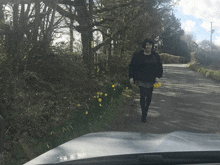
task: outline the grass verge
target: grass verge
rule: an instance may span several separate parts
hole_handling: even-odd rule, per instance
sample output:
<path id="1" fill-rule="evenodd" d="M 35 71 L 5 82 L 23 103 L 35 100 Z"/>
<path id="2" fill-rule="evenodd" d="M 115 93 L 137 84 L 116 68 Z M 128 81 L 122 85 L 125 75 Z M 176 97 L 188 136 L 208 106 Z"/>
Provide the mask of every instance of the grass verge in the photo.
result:
<path id="1" fill-rule="evenodd" d="M 8 165 L 18 165 L 23 164 L 39 155 L 40 155 L 68 141 L 81 136 L 88 133 L 97 132 L 102 132 L 113 125 L 115 121 L 118 114 L 122 113 L 124 106 L 128 101 L 135 93 L 138 87 L 131 85 L 133 86 L 127 87 L 124 83 L 124 85 L 122 81 L 120 89 L 120 83 L 114 85 L 110 84 L 106 86 L 106 90 L 101 94 L 103 95 L 108 92 L 108 95 L 105 97 L 109 96 L 110 100 L 102 98 L 99 94 L 100 97 L 96 97 L 88 110 L 79 110 L 78 113 L 73 114 L 72 119 L 66 121 L 60 125 L 56 126 L 50 128 L 43 138 L 39 139 L 25 135 L 19 142 L 16 149 L 18 153 L 15 159 L 11 160 Z M 97 107 L 96 103 L 100 103 L 99 100 L 101 97 L 103 102 L 103 108 L 98 110 L 100 112 L 92 111 L 91 107 Z M 117 93 L 117 91 L 121 91 L 119 90 L 123 89 L 121 92 Z"/>
<path id="2" fill-rule="evenodd" d="M 208 69 L 202 66 L 198 63 L 190 64 L 190 63 L 186 66 L 189 68 L 199 73 L 201 73 L 207 77 L 212 79 L 218 82 L 220 82 L 220 71 L 216 70 L 214 70 Z"/>

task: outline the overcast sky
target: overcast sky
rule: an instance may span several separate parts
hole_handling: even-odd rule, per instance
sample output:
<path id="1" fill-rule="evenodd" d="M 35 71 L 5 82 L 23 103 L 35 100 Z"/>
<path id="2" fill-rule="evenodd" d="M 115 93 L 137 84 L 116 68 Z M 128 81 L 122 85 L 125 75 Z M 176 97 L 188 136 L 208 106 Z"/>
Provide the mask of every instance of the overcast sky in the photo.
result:
<path id="1" fill-rule="evenodd" d="M 220 46 L 220 0 L 181 0 L 178 5 L 174 8 L 174 14 L 175 14 L 177 18 L 181 19 L 182 28 L 184 29 L 186 33 L 192 33 L 195 37 L 196 42 L 199 42 L 206 39 L 210 40 L 211 23 L 209 22 L 212 22 L 212 26 L 215 31 L 212 36 L 212 39 L 213 43 Z"/>

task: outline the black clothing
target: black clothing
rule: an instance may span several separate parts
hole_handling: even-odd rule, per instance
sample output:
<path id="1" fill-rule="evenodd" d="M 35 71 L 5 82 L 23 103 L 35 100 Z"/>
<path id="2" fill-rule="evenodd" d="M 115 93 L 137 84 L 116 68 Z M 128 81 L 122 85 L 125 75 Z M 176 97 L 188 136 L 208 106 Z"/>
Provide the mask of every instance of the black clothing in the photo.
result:
<path id="1" fill-rule="evenodd" d="M 151 88 L 145 88 L 141 86 L 140 87 L 140 103 L 142 111 L 142 119 L 147 117 L 147 114 L 149 106 L 151 102 L 152 97 L 153 87 Z"/>
<path id="2" fill-rule="evenodd" d="M 155 78 L 158 77 L 158 78 L 162 77 L 163 71 L 162 64 L 160 60 L 160 56 L 155 52 L 154 51 L 150 54 L 152 55 L 144 55 L 144 50 L 142 50 L 138 52 L 134 54 L 134 55 L 129 66 L 129 79 L 132 78 L 135 80 L 139 80 L 143 82 L 148 82 L 155 83 Z"/>
<path id="3" fill-rule="evenodd" d="M 132 78 L 136 81 L 138 80 L 138 84 L 140 89 L 140 103 L 142 111 L 142 122 L 146 122 L 147 113 L 151 102 L 153 89 L 153 85 L 156 81 L 155 80 L 156 77 L 161 78 L 163 73 L 163 71 L 162 64 L 160 60 L 160 56 L 155 52 L 154 51 L 149 55 L 144 55 L 144 50 L 142 50 L 136 53 L 135 53 L 133 57 L 129 66 L 129 79 Z"/>

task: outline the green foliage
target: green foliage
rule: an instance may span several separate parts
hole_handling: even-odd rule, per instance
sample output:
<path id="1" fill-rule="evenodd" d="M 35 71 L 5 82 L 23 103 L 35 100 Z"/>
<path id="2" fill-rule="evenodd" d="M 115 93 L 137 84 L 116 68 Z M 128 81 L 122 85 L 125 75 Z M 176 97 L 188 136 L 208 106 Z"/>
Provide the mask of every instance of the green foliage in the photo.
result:
<path id="1" fill-rule="evenodd" d="M 204 51 L 196 52 L 195 54 L 197 62 L 201 64 L 203 66 L 210 69 L 216 70 L 220 70 L 220 51 L 208 51 L 202 50 Z"/>
<path id="2" fill-rule="evenodd" d="M 103 1 L 102 8 L 98 8 L 94 5 L 94 22 L 102 18 L 101 25 L 93 25 L 103 32 L 105 49 L 96 64 L 95 75 L 89 80 L 87 76 L 88 71 L 85 68 L 82 57 L 80 53 L 70 53 L 67 44 L 57 45 L 51 48 L 50 43 L 52 40 L 51 34 L 56 32 L 51 30 L 57 28 L 50 25 L 54 25 L 58 26 L 60 22 L 53 22 L 51 15 L 54 9 L 50 8 L 45 8 L 45 14 L 39 13 L 40 17 L 38 17 L 37 8 L 41 11 L 39 3 L 34 6 L 28 5 L 24 9 L 25 13 L 18 11 L 23 8 L 17 6 L 17 12 L 11 10 L 10 12 L 20 20 L 9 25 L 4 24 L 3 32 L 6 36 L 0 38 L 0 113 L 5 119 L 6 133 L 5 150 L 6 160 L 8 164 L 21 164 L 42 153 L 70 139 L 95 130 L 97 128 L 102 128 L 106 121 L 113 122 L 123 100 L 120 96 L 126 87 L 133 88 L 128 79 L 128 65 L 134 52 L 146 37 L 150 37 L 154 38 L 159 35 L 163 26 L 162 21 L 163 13 L 171 9 L 163 5 L 171 1 L 157 1 L 161 3 L 160 8 L 156 8 L 157 0 L 125 1 L 122 0 L 118 1 Z M 81 34 L 88 34 L 88 29 L 84 30 L 80 27 L 77 28 Z M 88 22 L 83 22 L 85 17 L 80 17 L 79 25 L 84 25 Z M 84 50 L 88 48 L 89 45 L 83 45 Z M 102 91 L 102 95 L 100 94 L 96 95 L 97 91 Z M 79 4 L 83 1 L 78 0 Z M 115 44 L 110 46 L 111 43 Z"/>
<path id="3" fill-rule="evenodd" d="M 7 130 L 5 143 L 10 147 L 5 148 L 7 162 L 10 162 L 10 159 L 18 157 L 22 159 L 23 163 L 29 160 L 31 156 L 28 151 L 31 147 L 36 149 L 30 152 L 32 155 L 36 156 L 67 140 L 72 134 L 72 126 L 77 135 L 88 132 L 89 123 L 95 120 L 99 121 L 104 114 L 108 114 L 108 110 L 115 99 L 119 99 L 124 88 L 118 84 L 116 79 L 112 79 L 114 83 L 110 81 L 110 75 L 100 76 L 97 84 L 97 76 L 89 80 L 86 76 L 86 70 L 77 55 L 45 54 L 41 57 L 40 54 L 32 57 L 30 56 L 25 58 L 24 66 L 26 66 L 22 72 L 12 72 L 10 67 L 12 62 L 9 57 L 7 63 L 1 63 L 0 67 L 2 68 L 1 77 L 2 82 L 1 85 L 1 113 L 5 119 L 6 123 L 5 124 Z M 104 93 L 97 98 L 94 98 L 92 94 L 97 92 L 98 90 Z M 117 71 L 118 80 L 122 80 L 124 76 L 116 70 L 112 74 L 116 74 Z M 18 148 L 24 152 L 24 154 L 17 155 Z M 104 87 L 100 84 L 103 82 L 109 82 L 109 84 L 105 84 Z M 32 138 L 32 142 L 29 142 L 28 138 Z M 58 127 L 62 127 L 61 130 L 57 131 Z M 10 145 L 12 140 L 15 145 Z M 18 144 L 19 139 L 23 140 Z M 58 136 L 57 140 L 53 139 Z M 112 87 L 113 83 L 116 86 Z M 98 100 L 101 98 L 101 102 Z M 36 139 L 41 139 L 40 141 Z"/>
<path id="4" fill-rule="evenodd" d="M 189 63 L 190 59 L 190 51 L 185 41 L 181 40 L 181 36 L 185 35 L 184 34 L 184 30 L 181 29 L 181 24 L 179 20 L 173 15 L 171 15 L 167 17 L 166 21 L 165 30 L 162 35 L 163 41 L 163 52 L 166 53 L 184 57 Z"/>
<path id="5" fill-rule="evenodd" d="M 220 82 L 220 70 L 216 71 L 218 70 L 212 70 L 205 67 L 199 63 L 191 63 L 193 64 L 188 64 L 188 67 L 195 71 L 199 72 L 200 73 L 201 73 L 207 77 L 212 79 L 218 82 Z"/>
<path id="6" fill-rule="evenodd" d="M 176 64 L 181 63 L 185 63 L 188 61 L 183 57 L 179 56 L 171 55 L 167 53 L 161 53 L 160 56 L 161 60 L 163 64 L 174 64 L 172 63 Z"/>
<path id="7" fill-rule="evenodd" d="M 165 1 L 152 0 L 130 1 L 126 1 L 121 0 L 116 2 L 115 1 L 111 1 L 103 0 L 100 5 L 102 8 L 98 11 L 98 15 L 99 20 L 103 19 L 100 29 L 105 37 L 104 41 L 108 41 L 103 48 L 111 55 L 111 51 L 114 51 L 114 55 L 125 56 L 129 57 L 128 55 L 133 53 L 139 49 L 141 49 L 141 44 L 143 40 L 149 37 L 153 39 L 161 35 L 162 30 L 164 26 L 163 20 L 167 14 L 168 16 L 170 10 L 171 12 L 171 8 L 166 4 L 172 1 L 169 0 Z M 108 49 L 112 40 L 113 43 L 112 50 Z M 102 26 L 106 27 L 108 28 L 102 28 Z M 160 3 L 160 5 L 157 4 Z"/>

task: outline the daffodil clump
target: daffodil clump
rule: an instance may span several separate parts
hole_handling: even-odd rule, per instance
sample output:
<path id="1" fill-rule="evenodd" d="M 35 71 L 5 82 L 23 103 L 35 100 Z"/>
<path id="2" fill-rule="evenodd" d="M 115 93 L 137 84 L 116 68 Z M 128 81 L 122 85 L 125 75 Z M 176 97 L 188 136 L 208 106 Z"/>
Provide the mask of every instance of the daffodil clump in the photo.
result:
<path id="1" fill-rule="evenodd" d="M 154 84 L 154 87 L 158 88 L 161 87 L 161 83 L 157 83 L 159 84 Z"/>
<path id="2" fill-rule="evenodd" d="M 88 98 L 89 101 L 90 99 L 90 104 L 86 106 L 82 105 L 78 103 L 77 106 L 81 108 L 79 109 L 84 109 L 84 111 L 80 110 L 78 112 L 77 116 L 78 120 L 82 120 L 89 121 L 95 119 L 93 118 L 100 119 L 101 119 L 104 112 L 107 108 L 106 108 L 112 100 L 113 100 L 119 97 L 123 90 L 123 87 L 127 89 L 129 89 L 128 88 L 127 84 L 120 84 L 116 83 L 118 84 L 108 84 L 104 86 L 106 87 L 105 91 L 100 91 L 96 92 L 93 98 Z"/>
<path id="3" fill-rule="evenodd" d="M 130 88 L 127 83 L 127 79 L 126 81 L 120 81 L 123 83 L 117 84 L 109 84 L 105 85 L 105 90 L 95 92 L 94 95 L 86 100 L 90 103 L 86 103 L 85 105 L 85 101 L 76 103 L 77 110 L 75 111 L 74 111 L 72 123 L 68 125 L 63 126 L 60 130 L 63 134 L 67 134 L 73 130 L 73 126 L 77 131 L 78 125 L 80 122 L 84 128 L 84 124 L 85 125 L 91 126 L 88 124 L 90 124 L 95 120 L 101 120 L 106 117 L 105 116 L 106 111 L 109 110 L 109 105 L 111 108 L 111 101 L 116 101 L 120 99 L 116 99 L 122 94 L 123 89 L 130 89 Z M 52 146 L 51 143 L 46 143 L 46 147 L 49 148 L 53 148 L 53 144 Z M 73 123 L 77 123 L 78 124 L 73 124 Z M 53 132 L 51 132 L 52 136 Z"/>

